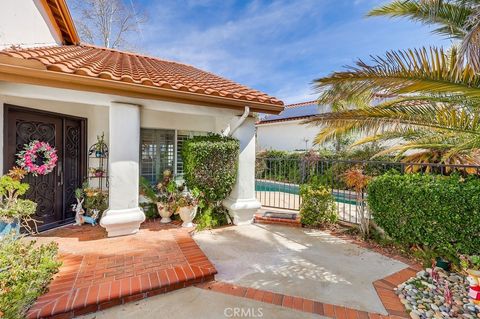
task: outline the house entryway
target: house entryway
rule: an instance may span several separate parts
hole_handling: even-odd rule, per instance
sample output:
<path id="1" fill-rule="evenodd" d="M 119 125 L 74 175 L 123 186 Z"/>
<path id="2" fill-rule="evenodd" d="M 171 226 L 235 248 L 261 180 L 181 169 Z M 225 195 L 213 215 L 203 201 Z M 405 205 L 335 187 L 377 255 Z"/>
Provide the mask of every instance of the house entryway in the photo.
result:
<path id="1" fill-rule="evenodd" d="M 4 112 L 4 172 L 15 166 L 16 154 L 23 149 L 24 145 L 34 140 L 47 142 L 56 148 L 59 160 L 57 165 L 52 173 L 41 176 L 29 175 L 23 180 L 31 186 L 26 197 L 38 204 L 35 219 L 39 221 L 37 228 L 41 231 L 62 225 L 73 221 L 75 215 L 70 206 L 75 203 L 75 189 L 81 186 L 86 176 L 86 119 L 9 105 L 5 105 Z"/>

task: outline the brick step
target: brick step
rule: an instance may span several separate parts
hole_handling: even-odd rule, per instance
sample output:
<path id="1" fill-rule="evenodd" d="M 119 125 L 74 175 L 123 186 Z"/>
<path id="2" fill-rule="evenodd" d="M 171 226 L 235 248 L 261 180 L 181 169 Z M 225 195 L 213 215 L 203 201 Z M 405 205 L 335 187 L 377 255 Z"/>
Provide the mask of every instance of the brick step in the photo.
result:
<path id="1" fill-rule="evenodd" d="M 217 271 L 189 234 L 189 230 L 175 225 L 163 225 L 154 221 L 143 223 L 139 232 L 133 236 L 108 238 L 101 227 L 82 227 L 68 226 L 45 235 L 49 238 L 55 238 L 61 249 L 60 258 L 62 265 L 48 287 L 48 292 L 38 298 L 27 314 L 27 318 L 72 318 L 129 302 L 136 301 L 193 285 L 212 281 Z M 65 241 L 71 242 L 72 236 L 81 238 L 73 248 L 65 246 Z"/>
<path id="2" fill-rule="evenodd" d="M 195 266 L 182 266 L 144 274 L 140 276 L 126 278 L 109 282 L 105 284 L 93 285 L 88 287 L 76 289 L 65 294 L 59 293 L 52 301 L 51 296 L 44 301 L 40 298 L 32 309 L 28 312 L 28 318 L 73 318 L 82 315 L 106 309 L 115 306 L 184 288 L 193 285 L 213 281 L 216 271 L 211 269 L 205 269 Z"/>
<path id="3" fill-rule="evenodd" d="M 269 217 L 264 215 L 266 214 L 258 213 L 254 215 L 254 223 L 267 224 L 275 224 L 293 227 L 302 227 L 302 225 L 300 221 L 300 217 L 297 213 L 296 219 L 287 218 Z"/>

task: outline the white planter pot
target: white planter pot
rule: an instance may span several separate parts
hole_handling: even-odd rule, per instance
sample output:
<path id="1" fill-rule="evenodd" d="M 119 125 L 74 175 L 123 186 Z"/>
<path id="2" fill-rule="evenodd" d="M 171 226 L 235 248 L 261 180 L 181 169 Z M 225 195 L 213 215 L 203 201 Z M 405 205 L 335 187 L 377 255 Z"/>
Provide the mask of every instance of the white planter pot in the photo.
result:
<path id="1" fill-rule="evenodd" d="M 171 222 L 171 218 L 170 217 L 172 214 L 173 213 L 167 210 L 167 206 L 165 204 L 158 202 L 157 203 L 157 207 L 159 214 L 162 218 L 161 217 L 160 223 L 169 223 Z"/>
<path id="2" fill-rule="evenodd" d="M 197 212 L 198 206 L 184 206 L 186 207 L 182 207 L 178 208 L 178 213 L 180 216 L 183 222 L 182 227 L 194 227 L 194 225 L 192 222 L 195 217 Z"/>

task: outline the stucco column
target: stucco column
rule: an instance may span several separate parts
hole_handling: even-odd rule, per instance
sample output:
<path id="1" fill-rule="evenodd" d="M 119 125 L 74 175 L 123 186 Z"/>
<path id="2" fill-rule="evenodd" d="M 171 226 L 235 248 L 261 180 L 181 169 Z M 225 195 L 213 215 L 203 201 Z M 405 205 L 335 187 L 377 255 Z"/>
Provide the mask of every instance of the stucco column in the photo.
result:
<path id="1" fill-rule="evenodd" d="M 138 231 L 141 223 L 145 220 L 145 216 L 138 203 L 139 193 L 139 158 L 140 136 L 140 107 L 136 105 L 112 102 L 109 112 L 109 208 L 103 215 L 100 223 L 107 231 L 109 237 L 133 234 Z"/>
<path id="2" fill-rule="evenodd" d="M 261 206 L 260 202 L 256 199 L 255 192 L 255 119 L 249 117 L 244 122 L 233 134 L 232 136 L 238 139 L 240 143 L 240 149 L 238 171 L 237 179 L 234 187 L 230 195 L 223 203 L 224 205 L 234 217 L 234 225 L 250 223 L 254 214 Z"/>

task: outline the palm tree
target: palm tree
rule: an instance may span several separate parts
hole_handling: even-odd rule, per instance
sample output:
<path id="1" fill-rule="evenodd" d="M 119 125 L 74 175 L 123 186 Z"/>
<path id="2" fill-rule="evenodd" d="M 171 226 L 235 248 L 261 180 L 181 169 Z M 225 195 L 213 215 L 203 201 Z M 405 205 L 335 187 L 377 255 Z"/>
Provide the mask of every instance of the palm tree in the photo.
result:
<path id="1" fill-rule="evenodd" d="M 480 76 L 469 63 L 458 63 L 459 54 L 455 48 L 445 53 L 443 49 L 431 48 L 424 48 L 419 50 L 393 51 L 383 56 L 372 57 L 373 65 L 360 60 L 355 65 L 342 72 L 336 72 L 327 77 L 315 80 L 315 85 L 321 92 L 320 102 L 343 106 L 335 112 L 322 114 L 304 122 L 323 127 L 314 142 L 320 143 L 345 134 L 360 133 L 365 136 L 354 145 L 377 141 L 396 141 L 395 145 L 388 148 L 380 154 L 395 153 L 399 156 L 407 155 L 407 160 L 468 164 L 479 163 L 477 151 L 480 146 L 480 115 L 478 111 L 480 104 Z M 348 103 L 357 99 L 374 101 L 374 106 L 362 104 L 358 107 Z M 423 150 L 411 154 L 409 150 Z"/>
<path id="2" fill-rule="evenodd" d="M 480 2 L 477 0 L 394 0 L 394 1 L 374 9 L 368 13 L 368 16 L 385 16 L 397 18 L 402 17 L 428 25 L 433 25 L 437 27 L 432 32 L 459 40 L 460 56 L 459 62 L 463 62 L 463 56 L 471 63 L 476 71 L 480 71 L 480 64 L 478 63 L 480 54 Z"/>

